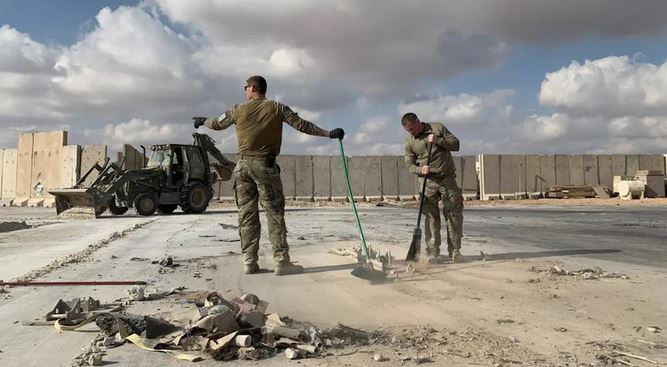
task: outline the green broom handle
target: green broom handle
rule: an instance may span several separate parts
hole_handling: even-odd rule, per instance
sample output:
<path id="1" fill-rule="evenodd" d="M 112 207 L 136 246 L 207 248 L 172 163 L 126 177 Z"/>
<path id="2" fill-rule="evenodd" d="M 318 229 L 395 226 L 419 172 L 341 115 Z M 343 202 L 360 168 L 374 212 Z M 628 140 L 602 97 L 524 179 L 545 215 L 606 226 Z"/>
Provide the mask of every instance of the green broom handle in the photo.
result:
<path id="1" fill-rule="evenodd" d="M 348 199 L 349 199 L 355 215 L 357 225 L 359 232 L 362 245 L 366 258 L 366 259 L 370 259 L 370 257 L 362 227 L 360 221 L 350 183 L 349 175 L 343 146 L 342 139 L 338 139 L 340 150 L 340 158 L 341 164 L 343 168 L 346 184 L 347 185 Z"/>

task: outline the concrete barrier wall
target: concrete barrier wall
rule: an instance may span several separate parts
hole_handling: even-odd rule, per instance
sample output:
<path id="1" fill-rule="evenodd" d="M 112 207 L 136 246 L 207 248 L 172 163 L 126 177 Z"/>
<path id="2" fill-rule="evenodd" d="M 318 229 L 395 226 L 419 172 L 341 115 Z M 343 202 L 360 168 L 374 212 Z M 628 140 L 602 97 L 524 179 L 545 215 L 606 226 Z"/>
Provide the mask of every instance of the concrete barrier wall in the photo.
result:
<path id="1" fill-rule="evenodd" d="M 540 162 L 540 155 L 528 155 L 525 157 L 526 163 L 525 182 L 525 189 L 527 193 L 532 193 L 541 192 L 544 180 L 541 175 Z"/>
<path id="2" fill-rule="evenodd" d="M 16 197 L 17 173 L 17 149 L 4 149 L 3 153 L 2 174 L 1 178 L 2 186 L 0 193 L 0 206 L 10 206 Z"/>
<path id="3" fill-rule="evenodd" d="M 555 155 L 555 173 L 556 185 L 570 185 L 570 161 L 571 155 Z"/>
<path id="4" fill-rule="evenodd" d="M 55 199 L 52 195 L 48 193 L 48 190 L 61 187 L 62 179 L 63 148 L 67 143 L 67 131 L 55 131 L 53 132 L 41 132 L 33 134 L 33 158 L 31 174 L 31 188 L 29 206 L 40 206 L 51 207 L 55 204 Z"/>
<path id="5" fill-rule="evenodd" d="M 59 187 L 64 188 L 68 188 L 74 186 L 78 180 L 80 176 L 81 152 L 81 147 L 77 145 L 68 145 L 63 147 L 61 171 L 61 181 Z"/>
<path id="6" fill-rule="evenodd" d="M 601 185 L 611 188 L 614 175 L 634 176 L 637 170 L 655 170 L 665 173 L 666 156 L 657 154 L 637 155 L 505 155 L 486 154 L 477 156 L 454 156 L 457 173 L 456 182 L 468 198 L 480 197 L 484 200 L 515 197 L 517 193 L 543 193 L 552 185 Z M 39 205 L 49 198 L 46 189 L 71 186 L 96 163 L 102 165 L 107 155 L 106 145 L 66 146 L 67 134 L 63 131 L 47 133 L 20 134 L 17 149 L 0 149 L 0 205 Z M 287 199 L 316 200 L 345 199 L 348 195 L 341 164 L 338 156 L 318 156 L 284 155 L 278 157 L 284 194 Z M 349 168 L 352 191 L 356 199 L 412 200 L 417 198 L 420 188 L 416 175 L 409 174 L 403 156 L 388 156 L 357 156 L 345 158 Z M 125 167 L 131 169 L 143 167 L 145 159 L 142 153 L 131 146 L 125 144 L 123 154 L 126 158 Z M 214 198 L 233 199 L 233 180 L 214 184 Z M 237 161 L 237 155 L 226 154 L 232 161 Z M 86 182 L 91 182 L 97 177 L 93 174 Z"/>
<path id="7" fill-rule="evenodd" d="M 313 196 L 315 200 L 329 200 L 331 197 L 331 158 L 328 156 L 312 156 L 313 182 Z"/>
<path id="8" fill-rule="evenodd" d="M 501 189 L 500 184 L 500 173 L 501 161 L 499 155 L 485 154 L 477 156 L 478 158 L 480 169 L 480 198 L 483 200 L 495 200 L 500 198 Z"/>
<path id="9" fill-rule="evenodd" d="M 82 177 L 96 164 L 103 166 L 107 157 L 107 145 L 85 145 L 82 150 L 81 154 L 80 173 L 80 177 Z M 96 172 L 92 172 L 86 179 L 83 183 L 83 187 L 89 187 L 92 182 L 97 178 Z"/>
<path id="10" fill-rule="evenodd" d="M 348 168 L 351 188 L 355 201 L 364 200 L 364 178 L 365 174 L 364 169 L 364 157 L 354 156 L 356 157 L 348 157 Z"/>
<path id="11" fill-rule="evenodd" d="M 339 156 L 330 156 L 331 178 L 331 196 L 332 200 L 343 200 L 347 197 L 348 193 L 341 161 Z M 349 167 L 349 158 L 346 158 L 346 162 Z"/>
<path id="12" fill-rule="evenodd" d="M 613 185 L 612 164 L 612 155 L 598 155 L 597 158 L 598 168 L 598 172 L 599 184 L 608 188 L 611 189 Z"/>
<path id="13" fill-rule="evenodd" d="M 583 155 L 571 155 L 570 158 L 570 185 L 585 185 L 584 162 Z"/>
<path id="14" fill-rule="evenodd" d="M 514 198 L 516 193 L 525 193 L 526 182 L 525 171 L 525 156 L 521 155 L 499 155 L 500 163 L 500 191 L 501 197 Z"/>
<path id="15" fill-rule="evenodd" d="M 2 174 L 4 165 L 4 149 L 0 149 L 0 174 Z M 0 175 L 0 201 L 2 198 L 2 189 L 3 185 L 2 178 Z"/>
<path id="16" fill-rule="evenodd" d="M 299 200 L 313 200 L 313 195 L 314 184 L 313 175 L 313 161 L 312 156 L 307 156 L 299 155 L 295 157 L 295 172 L 296 192 L 295 197 Z"/>
<path id="17" fill-rule="evenodd" d="M 4 165 L 4 149 L 0 149 L 0 175 L 2 174 Z M 0 176 L 0 200 L 2 200 L 2 191 L 3 183 L 2 176 Z M 2 205 L 0 202 L 0 206 L 4 206 L 6 205 Z"/>
<path id="18" fill-rule="evenodd" d="M 17 176 L 16 197 L 12 205 L 17 206 L 26 206 L 30 197 L 31 188 L 30 188 L 32 168 L 33 135 L 32 133 L 23 133 L 19 135 L 17 152 Z"/>
<path id="19" fill-rule="evenodd" d="M 636 174 L 637 170 L 640 170 L 639 159 L 639 155 L 626 155 L 626 167 L 625 171 L 627 176 L 633 176 Z"/>
<path id="20" fill-rule="evenodd" d="M 472 198 L 477 197 L 479 188 L 478 177 L 476 167 L 476 156 L 461 156 L 461 169 L 457 170 L 457 176 L 461 176 L 461 183 L 460 188 L 462 189 L 464 197 L 470 197 Z"/>
<path id="21" fill-rule="evenodd" d="M 381 156 L 365 156 L 363 160 L 364 196 L 365 200 L 377 200 L 382 198 L 382 175 Z"/>
<path id="22" fill-rule="evenodd" d="M 123 151 L 124 163 L 122 167 L 126 170 L 131 170 L 140 169 L 144 167 L 145 157 L 142 150 L 141 152 L 132 146 L 127 144 L 123 145 Z"/>
<path id="23" fill-rule="evenodd" d="M 283 187 L 283 191 L 286 199 L 294 199 L 296 195 L 295 165 L 295 155 L 285 155 L 283 156 L 278 156 L 277 161 L 281 171 L 281 180 Z"/>
<path id="24" fill-rule="evenodd" d="M 382 175 L 381 180 L 381 192 L 384 199 L 395 200 L 399 199 L 399 161 L 404 159 L 403 157 L 397 156 L 381 156 L 381 171 Z"/>
<path id="25" fill-rule="evenodd" d="M 512 196 L 512 192 L 516 187 L 516 192 L 543 193 L 552 185 L 601 185 L 611 189 L 613 181 L 613 176 L 635 176 L 637 169 L 648 170 L 658 170 L 664 174 L 666 170 L 666 161 L 664 155 L 539 155 L 479 155 L 481 171 L 480 176 L 480 197 L 484 200 L 488 200 L 506 196 Z M 520 183 L 525 176 L 525 184 Z"/>
<path id="26" fill-rule="evenodd" d="M 661 171 L 664 175 L 665 171 L 665 160 L 663 155 L 657 154 L 651 155 L 639 155 L 639 164 L 640 170 L 652 170 Z"/>
<path id="27" fill-rule="evenodd" d="M 597 185 L 600 183 L 599 170 L 598 157 L 593 155 L 583 155 L 583 178 L 584 184 L 589 185 Z"/>
<path id="28" fill-rule="evenodd" d="M 403 157 L 402 157 L 397 161 L 398 181 L 399 199 L 404 200 L 412 200 L 416 198 L 415 194 L 417 191 L 417 184 L 416 175 L 410 173 Z"/>

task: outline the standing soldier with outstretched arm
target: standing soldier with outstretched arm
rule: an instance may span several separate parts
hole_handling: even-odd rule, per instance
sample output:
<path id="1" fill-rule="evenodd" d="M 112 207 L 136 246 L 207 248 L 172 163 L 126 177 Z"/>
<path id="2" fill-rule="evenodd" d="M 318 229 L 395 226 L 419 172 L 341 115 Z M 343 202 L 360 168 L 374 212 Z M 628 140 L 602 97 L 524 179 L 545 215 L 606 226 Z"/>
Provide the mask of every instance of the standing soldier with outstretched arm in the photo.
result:
<path id="1" fill-rule="evenodd" d="M 421 180 L 427 179 L 425 193 L 424 210 L 425 220 L 425 237 L 429 262 L 436 263 L 440 252 L 441 237 L 440 232 L 441 224 L 438 203 L 443 200 L 443 212 L 447 225 L 447 232 L 448 254 L 451 260 L 460 261 L 462 257 L 460 251 L 463 226 L 463 198 L 461 189 L 456 184 L 456 169 L 450 152 L 459 150 L 459 140 L 442 124 L 437 122 L 427 123 L 422 123 L 415 113 L 407 113 L 401 118 L 402 125 L 409 134 L 405 142 L 405 161 L 410 172 L 419 176 Z M 430 162 L 427 166 L 429 144 L 433 144 Z"/>
<path id="2" fill-rule="evenodd" d="M 284 216 L 285 201 L 279 167 L 275 161 L 281 150 L 283 121 L 302 133 L 342 140 L 345 132 L 339 128 L 329 131 L 325 130 L 310 122 L 301 118 L 287 106 L 279 102 L 266 99 L 267 83 L 263 77 L 258 75 L 249 77 L 244 88 L 247 102 L 231 108 L 215 118 L 193 117 L 195 129 L 202 125 L 215 130 L 223 130 L 235 124 L 238 146 L 239 159 L 234 172 L 234 187 L 236 201 L 238 208 L 239 227 L 245 274 L 259 273 L 258 256 L 260 234 L 259 201 L 266 212 L 269 236 L 273 249 L 273 257 L 275 264 L 275 275 L 295 274 L 303 272 L 303 267 L 292 263 L 289 254 Z"/>

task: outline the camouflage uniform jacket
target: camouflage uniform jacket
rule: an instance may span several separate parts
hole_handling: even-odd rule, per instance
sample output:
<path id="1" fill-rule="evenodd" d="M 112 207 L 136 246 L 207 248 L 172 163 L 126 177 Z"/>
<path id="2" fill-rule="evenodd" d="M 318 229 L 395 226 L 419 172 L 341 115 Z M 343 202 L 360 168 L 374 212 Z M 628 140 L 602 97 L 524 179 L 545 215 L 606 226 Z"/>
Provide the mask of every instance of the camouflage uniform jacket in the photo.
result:
<path id="1" fill-rule="evenodd" d="M 215 130 L 223 130 L 235 124 L 238 143 L 239 154 L 251 156 L 278 156 L 281 148 L 283 121 L 297 130 L 306 134 L 320 136 L 328 136 L 328 131 L 321 128 L 311 122 L 301 118 L 287 106 L 279 102 L 262 98 L 258 98 L 232 107 L 216 118 L 208 118 L 204 124 L 208 127 Z"/>
<path id="2" fill-rule="evenodd" d="M 451 133 L 443 124 L 436 122 L 431 123 L 424 123 L 424 129 L 420 135 L 416 137 L 409 135 L 405 141 L 405 161 L 410 173 L 419 174 L 420 166 L 427 165 L 428 152 L 429 144 L 427 140 L 428 135 L 432 133 L 435 135 L 430 164 L 431 168 L 431 172 L 430 177 L 437 179 L 442 178 L 456 177 L 456 168 L 450 152 L 459 150 L 460 144 L 458 138 Z"/>

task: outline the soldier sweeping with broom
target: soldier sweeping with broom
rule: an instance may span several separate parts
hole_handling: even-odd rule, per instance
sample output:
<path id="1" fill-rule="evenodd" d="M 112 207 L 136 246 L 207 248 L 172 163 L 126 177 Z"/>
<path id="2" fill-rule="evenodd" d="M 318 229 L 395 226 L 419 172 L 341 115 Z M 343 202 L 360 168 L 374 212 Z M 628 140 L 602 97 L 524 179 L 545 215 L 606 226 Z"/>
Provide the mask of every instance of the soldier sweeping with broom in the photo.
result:
<path id="1" fill-rule="evenodd" d="M 419 247 L 421 239 L 421 230 L 419 226 L 422 209 L 425 217 L 425 239 L 429 263 L 437 263 L 440 250 L 441 239 L 440 232 L 441 223 L 438 204 L 441 199 L 443 203 L 443 212 L 447 225 L 447 238 L 449 258 L 454 261 L 461 261 L 460 253 L 463 224 L 463 198 L 461 189 L 456 184 L 456 169 L 450 152 L 459 150 L 459 140 L 442 123 L 422 123 L 415 113 L 406 113 L 401 120 L 403 127 L 409 134 L 405 141 L 405 162 L 410 172 L 419 175 L 422 187 L 419 217 L 413 240 L 406 260 L 414 262 L 419 255 Z"/>

